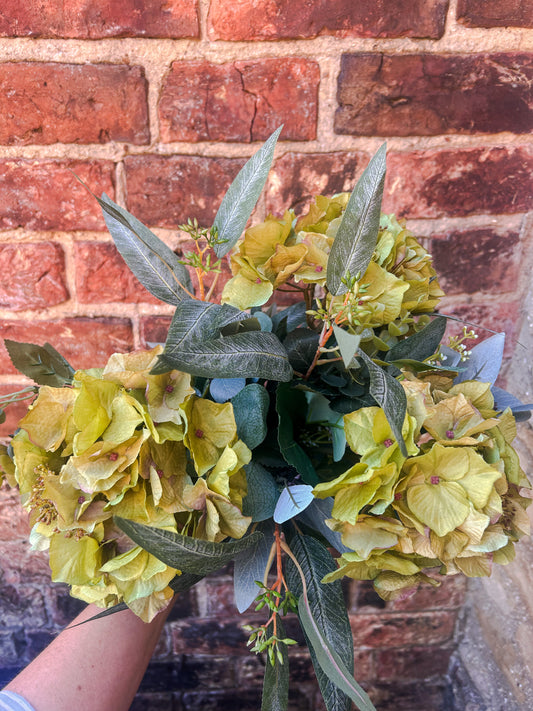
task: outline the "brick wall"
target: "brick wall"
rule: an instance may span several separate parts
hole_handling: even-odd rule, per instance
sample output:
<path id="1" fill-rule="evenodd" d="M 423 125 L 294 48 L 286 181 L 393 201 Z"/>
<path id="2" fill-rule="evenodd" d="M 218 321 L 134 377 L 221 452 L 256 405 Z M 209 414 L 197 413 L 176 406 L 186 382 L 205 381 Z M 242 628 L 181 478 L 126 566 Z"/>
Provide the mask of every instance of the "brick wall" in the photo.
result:
<path id="1" fill-rule="evenodd" d="M 412 229 L 428 241 L 448 296 L 443 310 L 508 333 L 507 357 L 510 369 L 521 363 L 516 393 L 531 398 L 531 367 L 514 340 L 525 326 L 533 258 L 532 114 L 533 4 L 532 0 L 240 0 L 180 0 L 110 3 L 103 0 L 32 3 L 3 0 L 0 32 L 0 336 L 36 342 L 51 341 L 77 368 L 101 364 L 109 353 L 139 347 L 161 338 L 171 310 L 156 303 L 128 272 L 109 239 L 96 204 L 72 174 L 78 174 L 96 194 L 104 191 L 127 207 L 176 249 L 181 245 L 177 226 L 191 215 L 208 225 L 228 184 L 259 142 L 281 123 L 285 126 L 265 195 L 258 206 L 257 217 L 292 206 L 303 210 L 311 194 L 349 189 L 384 138 L 389 146 L 385 209 L 407 218 Z M 235 709 L 235 688 L 243 695 L 242 709 L 257 709 L 261 662 L 245 653 L 241 620 L 233 611 L 228 577 L 218 576 L 204 581 L 178 604 L 141 690 L 137 709 Z M 453 645 L 453 628 L 464 591 L 457 579 L 439 591 L 423 591 L 405 604 L 383 606 L 365 586 L 347 586 L 357 647 L 358 677 L 364 679 L 379 709 L 437 710 L 442 702 L 445 671 Z M 62 587 L 49 584 L 46 560 L 28 550 L 26 525 L 11 492 L 1 491 L 0 498 L 0 673 L 5 679 L 43 647 L 78 609 Z M 307 656 L 300 648 L 293 652 L 293 709 L 321 709 Z M 0 347 L 0 393 L 24 384 Z M 20 409 L 1 427 L 4 435 L 12 430 Z"/>

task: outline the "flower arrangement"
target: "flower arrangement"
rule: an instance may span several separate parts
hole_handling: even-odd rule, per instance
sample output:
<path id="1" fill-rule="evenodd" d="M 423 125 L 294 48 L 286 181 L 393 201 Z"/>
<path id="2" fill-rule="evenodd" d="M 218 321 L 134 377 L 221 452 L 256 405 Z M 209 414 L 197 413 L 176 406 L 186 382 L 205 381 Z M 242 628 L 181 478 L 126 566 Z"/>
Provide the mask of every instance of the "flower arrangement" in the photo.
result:
<path id="1" fill-rule="evenodd" d="M 146 351 L 111 355 L 105 367 L 75 371 L 52 346 L 5 342 L 14 365 L 37 385 L 1 399 L 3 406 L 26 397 L 35 398 L 11 441 L 0 453 L 0 475 L 17 488 L 30 518 L 32 547 L 49 551 L 52 580 L 68 583 L 74 596 L 106 608 L 104 615 L 127 606 L 147 622 L 168 605 L 173 595 L 234 560 L 235 602 L 241 613 L 253 604 L 268 611 L 264 625 L 249 630 L 251 650 L 267 654 L 262 709 L 287 708 L 289 676 L 283 614 L 296 611 L 305 635 L 328 711 L 375 708 L 353 677 L 353 642 L 340 584 L 342 576 L 371 581 L 384 600 L 407 594 L 421 582 L 438 585 L 443 575 L 487 576 L 493 565 L 513 560 L 515 542 L 530 531 L 526 511 L 532 493 L 512 444 L 516 432 L 515 419 L 527 418 L 530 407 L 494 385 L 503 355 L 503 334 L 496 334 L 468 351 L 464 342 L 476 336 L 471 330 L 443 344 L 447 318 L 436 312 L 442 293 L 428 253 L 401 221 L 380 212 L 385 173 L 385 146 L 376 153 L 351 194 L 317 197 L 306 214 L 296 218 L 291 211 L 246 228 L 271 164 L 280 128 L 246 164 L 228 190 L 211 228 L 201 229 L 194 219 L 179 227 L 192 238 L 196 249 L 179 257 L 139 221 L 104 195 L 98 199 L 114 242 L 130 269 L 153 295 L 176 307 L 165 344 Z M 224 286 L 219 304 L 212 299 L 223 259 L 230 259 L 232 276 Z M 276 292 L 292 291 L 298 299 L 285 309 L 276 307 Z"/>

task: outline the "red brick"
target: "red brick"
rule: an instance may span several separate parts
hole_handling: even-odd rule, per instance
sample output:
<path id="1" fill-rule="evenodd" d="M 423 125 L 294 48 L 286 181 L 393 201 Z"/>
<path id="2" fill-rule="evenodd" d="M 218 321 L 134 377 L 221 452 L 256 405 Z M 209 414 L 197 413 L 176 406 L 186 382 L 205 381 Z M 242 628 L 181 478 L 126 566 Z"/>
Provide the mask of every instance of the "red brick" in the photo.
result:
<path id="1" fill-rule="evenodd" d="M 468 26 L 477 27 L 498 27 L 502 26 L 521 27 L 533 27 L 533 0 L 459 0 L 457 10 L 457 19 Z"/>
<path id="2" fill-rule="evenodd" d="M 344 153 L 309 154 L 301 153 L 289 153 L 276 160 L 267 182 L 266 206 L 268 211 L 274 214 L 281 214 L 291 206 L 299 215 L 312 201 L 313 197 L 319 194 L 330 196 L 338 192 L 351 191 L 369 159 L 367 155 L 355 152 Z"/>
<path id="3" fill-rule="evenodd" d="M 386 682 L 377 682 L 365 687 L 376 708 L 380 711 L 441 711 L 444 707 L 445 692 L 447 685 L 445 679 L 437 679 L 424 683 L 418 681 L 404 683 L 400 681 Z"/>
<path id="4" fill-rule="evenodd" d="M 80 38 L 96 38 L 128 36 L 163 38 L 199 37 L 199 30 L 196 0 L 145 0 L 141 3 L 131 0 L 123 0 L 119 3 L 111 3 L 106 0 L 48 0 L 42 3 L 26 2 L 22 3 L 17 0 L 3 0 L 0 18 L 0 36 L 18 36 Z"/>
<path id="5" fill-rule="evenodd" d="M 412 218 L 431 218 L 445 216 L 465 216 L 478 213 L 502 214 L 523 212 L 533 208 L 533 150 L 527 147 L 518 146 L 447 150 L 414 151 L 409 153 L 391 153 L 387 160 L 388 170 L 384 198 L 384 211 Z"/>
<path id="6" fill-rule="evenodd" d="M 320 77 L 318 65 L 310 60 L 298 58 L 276 58 L 257 61 L 239 62 L 215 65 L 204 61 L 174 63 L 164 85 L 159 107 L 162 140 L 166 142 L 177 141 L 238 141 L 245 142 L 265 140 L 279 125 L 284 124 L 281 140 L 311 140 L 316 137 L 317 94 Z"/>
<path id="7" fill-rule="evenodd" d="M 43 309 L 66 301 L 69 297 L 65 281 L 65 269 L 63 249 L 60 245 L 50 242 L 37 244 L 31 243 L 5 244 L 0 246 L 0 271 L 4 274 L 9 276 L 0 282 L 0 308 L 16 311 L 27 309 Z"/>
<path id="8" fill-rule="evenodd" d="M 143 347 L 149 347 L 149 344 L 161 343 L 165 343 L 171 320 L 171 316 L 149 316 L 141 318 L 140 323 L 140 334 L 141 342 Z"/>
<path id="9" fill-rule="evenodd" d="M 457 614 L 450 611 L 436 611 L 428 613 L 382 613 L 378 615 L 366 614 L 351 615 L 350 620 L 356 646 L 368 646 L 374 648 L 397 647 L 406 647 L 414 645 L 437 644 L 448 641 L 452 636 Z"/>
<path id="10" fill-rule="evenodd" d="M 150 139 L 147 103 L 147 85 L 142 68 L 136 66 L 101 64 L 97 65 L 25 62 L 0 64 L 0 93 L 3 98 L 0 116 L 0 143 L 21 145 L 30 144 L 77 143 L 105 143 L 111 141 L 122 141 L 138 144 L 148 143 Z"/>
<path id="11" fill-rule="evenodd" d="M 517 232 L 509 232 L 502 234 L 491 228 L 462 231 L 451 231 L 442 235 L 436 235 L 432 238 L 429 250 L 433 257 L 433 264 L 439 276 L 439 282 L 446 294 L 473 293 L 480 291 L 489 291 L 493 293 L 515 291 L 520 271 L 520 240 Z"/>
<path id="12" fill-rule="evenodd" d="M 128 210 L 145 224 L 173 228 L 187 221 L 188 217 L 196 217 L 201 226 L 210 226 L 224 194 L 243 164 L 242 159 L 231 159 L 190 156 L 170 156 L 146 155 L 144 156 L 130 156 L 125 159 Z"/>
<path id="13" fill-rule="evenodd" d="M 4 320 L 0 323 L 0 337 L 22 342 L 42 344 L 49 342 L 66 358 L 75 369 L 97 367 L 102 367 L 113 352 L 127 352 L 133 349 L 133 338 L 131 322 L 127 319 L 111 318 L 67 318 L 55 321 L 25 321 L 21 322 Z M 0 348 L 0 371 L 5 374 L 18 373 L 10 360 L 3 344 Z"/>
<path id="14" fill-rule="evenodd" d="M 14 433 L 19 421 L 25 414 L 29 405 L 33 399 L 33 395 L 31 398 L 19 401 L 8 406 L 5 409 L 6 420 L 0 426 L 0 440 L 5 439 Z M 10 395 L 21 390 L 26 386 L 19 383 L 5 384 L 0 385 L 0 396 Z"/>
<path id="15" fill-rule="evenodd" d="M 2 199 L 0 206 L 0 229 L 11 229 L 22 227 L 32 230 L 105 230 L 105 224 L 99 207 L 96 201 L 77 180 L 75 175 L 79 176 L 97 196 L 104 192 L 114 198 L 114 165 L 109 161 L 69 161 L 5 159 L 0 161 L 0 192 Z"/>
<path id="16" fill-rule="evenodd" d="M 439 609 L 458 609 L 464 604 L 466 591 L 466 578 L 461 575 L 447 576 L 441 583 L 440 587 L 434 587 L 430 585 L 421 585 L 413 596 L 398 599 L 387 603 L 387 609 L 397 611 L 425 611 Z"/>
<path id="17" fill-rule="evenodd" d="M 3 493 L 0 498 L 0 539 L 5 540 L 27 539 L 30 531 L 27 512 L 23 509 L 20 500 L 20 495 L 17 489 L 9 489 Z"/>
<path id="18" fill-rule="evenodd" d="M 229 3 L 224 0 L 212 0 L 208 18 L 209 39 L 238 40 L 271 40 L 287 38 L 306 38 L 321 35 L 373 37 L 422 37 L 439 38 L 443 35 L 448 0 L 365 0 L 316 0 L 312 2 L 305 0 L 239 0 Z"/>
<path id="19" fill-rule="evenodd" d="M 80 242 L 75 245 L 76 275 L 76 288 L 78 300 L 82 303 L 106 303 L 115 302 L 138 303 L 161 303 L 146 290 L 129 269 L 114 245 L 110 243 Z"/>
<path id="20" fill-rule="evenodd" d="M 335 118 L 335 132 L 340 134 L 392 136 L 488 133 L 507 131 L 515 133 L 529 133 L 533 127 L 532 101 L 533 54 L 502 53 L 452 56 L 433 54 L 389 55 L 370 53 L 343 54 L 338 84 L 338 107 Z"/>
<path id="21" fill-rule="evenodd" d="M 378 680 L 399 679 L 405 680 L 423 679 L 437 675 L 442 676 L 446 674 L 453 647 L 429 646 L 431 647 L 412 647 L 407 650 L 389 649 L 376 651 L 376 659 L 377 667 L 376 676 Z"/>

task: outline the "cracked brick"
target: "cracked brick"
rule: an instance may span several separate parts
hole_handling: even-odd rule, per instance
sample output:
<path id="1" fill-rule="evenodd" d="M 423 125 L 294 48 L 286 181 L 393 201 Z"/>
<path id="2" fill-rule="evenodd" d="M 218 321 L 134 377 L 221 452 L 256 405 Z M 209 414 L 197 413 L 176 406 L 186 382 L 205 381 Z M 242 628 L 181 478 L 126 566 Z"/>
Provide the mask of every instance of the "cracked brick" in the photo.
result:
<path id="1" fill-rule="evenodd" d="M 136 66 L 101 64 L 73 64 L 22 62 L 0 64 L 0 94 L 2 98 L 2 111 L 0 115 L 0 143 L 21 145 L 28 144 L 79 143 L 103 143 L 111 141 L 126 141 L 135 144 L 147 144 L 150 138 L 148 122 L 147 87 L 143 68 Z"/>
<path id="2" fill-rule="evenodd" d="M 318 86 L 320 78 L 318 65 L 311 60 L 300 58 L 275 58 L 258 61 L 245 61 L 215 65 L 206 61 L 190 62 L 174 62 L 164 84 L 159 105 L 162 142 L 183 141 L 191 142 L 210 141 L 251 142 L 265 140 L 279 125 L 284 124 L 281 140 L 313 140 L 316 136 Z"/>
<path id="3" fill-rule="evenodd" d="M 493 27 L 533 27 L 533 0 L 459 0 L 457 10 L 457 20 L 467 26 L 488 28 Z"/>
<path id="4" fill-rule="evenodd" d="M 51 242 L 43 243 L 9 243 L 0 245 L 0 270 L 5 274 L 10 273 L 10 279 L 3 279 L 0 283 L 0 308 L 18 311 L 29 309 L 44 309 L 61 303 L 67 300 L 69 296 L 66 284 L 64 254 L 61 246 Z"/>
<path id="5" fill-rule="evenodd" d="M 393 136 L 490 133 L 509 131 L 519 134 L 531 132 L 533 125 L 533 92 L 533 53 L 498 53 L 456 56 L 432 54 L 388 55 L 369 53 L 343 54 L 338 83 L 338 107 L 335 117 L 335 132 L 339 134 Z"/>

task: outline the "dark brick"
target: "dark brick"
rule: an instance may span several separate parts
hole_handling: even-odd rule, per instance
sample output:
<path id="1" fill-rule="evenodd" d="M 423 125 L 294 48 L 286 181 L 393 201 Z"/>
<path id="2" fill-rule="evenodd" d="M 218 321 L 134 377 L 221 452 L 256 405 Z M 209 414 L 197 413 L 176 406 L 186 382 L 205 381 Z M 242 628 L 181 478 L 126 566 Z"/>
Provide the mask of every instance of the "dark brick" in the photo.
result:
<path id="1" fill-rule="evenodd" d="M 443 711 L 443 703 L 445 684 L 445 680 L 437 680 L 429 684 L 417 682 L 405 683 L 394 682 L 384 683 L 375 683 L 366 688 L 378 711 Z"/>
<path id="2" fill-rule="evenodd" d="M 404 681 L 417 679 L 421 680 L 431 677 L 438 676 L 442 677 L 446 674 L 453 648 L 449 647 L 431 646 L 433 647 L 411 647 L 406 650 L 390 649 L 376 651 L 376 678 L 385 681 L 391 679 L 400 679 Z"/>
<path id="3" fill-rule="evenodd" d="M 243 164 L 242 159 L 230 159 L 189 156 L 170 156 L 144 155 L 125 158 L 128 196 L 128 210 L 146 224 L 174 228 L 183 223 L 190 217 L 196 217 L 201 226 L 210 226 L 225 192 Z"/>
<path id="4" fill-rule="evenodd" d="M 267 0 L 241 0 L 232 4 L 221 0 L 212 0 L 208 18 L 208 34 L 210 39 L 239 40 L 267 40 L 314 37 L 321 35 L 375 37 L 423 37 L 438 38 L 443 36 L 448 0 L 360 0 L 356 2 L 349 0 L 315 0 L 311 2 L 304 0 L 278 0 L 274 2 Z"/>
<path id="5" fill-rule="evenodd" d="M 0 116 L 0 143 L 7 144 L 98 143 L 121 141 L 137 144 L 148 144 L 150 137 L 148 123 L 147 86 L 143 68 L 134 66 L 103 64 L 97 65 L 23 62 L 0 64 L 0 94 L 3 98 Z"/>
<path id="6" fill-rule="evenodd" d="M 173 694 L 170 692 L 162 693 L 138 693 L 135 697 L 129 711 L 175 711 L 173 699 Z"/>
<path id="7" fill-rule="evenodd" d="M 315 154 L 289 153 L 275 161 L 267 183 L 266 196 L 266 207 L 269 212 L 280 215 L 288 208 L 293 208 L 298 215 L 308 208 L 314 197 L 319 194 L 330 196 L 339 192 L 351 191 L 361 174 L 369 159 L 365 154 L 352 152 L 348 153 L 337 153 Z"/>
<path id="8" fill-rule="evenodd" d="M 532 102 L 533 54 L 503 53 L 464 55 L 441 55 L 435 54 L 391 55 L 371 53 L 343 54 L 338 84 L 338 108 L 335 117 L 335 132 L 339 134 L 392 136 L 488 133 L 507 131 L 515 133 L 529 133 L 533 126 Z"/>
<path id="9" fill-rule="evenodd" d="M 175 602 L 169 615 L 169 621 L 195 616 L 197 613 L 196 596 L 194 588 L 180 593 L 175 598 Z"/>
<path id="10" fill-rule="evenodd" d="M 430 252 L 433 257 L 434 266 L 439 276 L 439 282 L 446 294 L 473 293 L 480 291 L 488 291 L 495 293 L 515 291 L 519 276 L 521 252 L 519 235 L 515 232 L 499 233 L 492 228 L 463 231 L 451 231 L 442 235 L 435 235 L 431 241 Z"/>
<path id="11" fill-rule="evenodd" d="M 0 271 L 7 276 L 0 282 L 0 308 L 9 309 L 13 311 L 19 311 L 27 309 L 44 309 L 66 301 L 69 297 L 66 281 L 64 255 L 62 247 L 58 244 L 51 242 L 37 244 L 20 242 L 15 244 L 9 244 L 0 245 Z"/>
<path id="12" fill-rule="evenodd" d="M 517 146 L 450 150 L 432 150 L 390 154 L 387 161 L 388 169 L 384 198 L 384 211 L 412 218 L 431 218 L 445 216 L 464 216 L 480 213 L 500 214 L 525 212 L 533 207 L 533 152 L 527 147 Z"/>
<path id="13" fill-rule="evenodd" d="M 200 654 L 211 654 L 242 655 L 247 653 L 246 642 L 249 636 L 242 628 L 243 623 L 240 618 L 233 621 L 228 620 L 220 621 L 197 619 L 191 619 L 171 623 L 170 627 L 173 643 L 173 650 L 175 654 L 185 654 L 189 653 Z"/>
<path id="14" fill-rule="evenodd" d="M 27 584 L 22 591 L 18 586 L 8 585 L 0 585 L 0 622 L 1 626 L 8 629 L 17 627 L 20 623 L 21 619 L 24 619 L 24 623 L 27 628 L 41 628 L 47 624 L 47 616 L 42 592 Z"/>
<path id="15" fill-rule="evenodd" d="M 165 343 L 168 331 L 171 321 L 171 317 L 163 316 L 150 316 L 141 318 L 140 323 L 140 330 L 141 340 L 143 347 L 149 347 L 150 344 L 160 343 L 164 344 Z"/>
<path id="16" fill-rule="evenodd" d="M 55 638 L 57 634 L 44 630 L 37 631 L 30 631 L 26 633 L 27 641 L 26 659 L 29 663 L 48 646 Z"/>
<path id="17" fill-rule="evenodd" d="M 145 0 L 141 3 L 131 0 L 123 0 L 119 3 L 111 3 L 106 0 L 48 0 L 44 3 L 21 3 L 16 0 L 4 0 L 0 17 L 0 36 L 20 36 L 93 39 L 106 37 L 137 36 L 166 38 L 197 37 L 199 33 L 199 26 L 197 12 L 197 0 Z"/>
<path id="18" fill-rule="evenodd" d="M 42 345 L 47 341 L 56 347 L 75 369 L 80 368 L 102 367 L 113 352 L 127 352 L 133 349 L 133 338 L 131 322 L 127 319 L 107 318 L 68 318 L 56 321 L 25 321 L 3 320 L 0 324 L 0 337 L 22 342 L 36 343 Z M 10 374 L 17 372 L 11 362 L 3 344 L 0 347 L 0 367 L 4 373 Z"/>
<path id="19" fill-rule="evenodd" d="M 162 140 L 166 142 L 177 141 L 238 141 L 245 142 L 265 140 L 280 124 L 284 125 L 280 140 L 311 140 L 316 136 L 317 94 L 319 79 L 319 67 L 315 62 L 300 58 L 275 58 L 252 61 L 217 64 L 206 62 L 175 62 L 165 81 L 159 106 Z"/>
<path id="20" fill-rule="evenodd" d="M 457 13 L 458 21 L 468 26 L 475 27 L 533 27 L 533 0 L 458 0 Z"/>
<path id="21" fill-rule="evenodd" d="M 105 230 L 105 224 L 97 202 L 76 179 L 76 175 L 84 181 L 95 194 L 107 193 L 110 197 L 114 198 L 114 164 L 108 161 L 66 161 L 6 159 L 0 161 L 0 192 L 2 196 L 0 207 L 0 229 L 13 229 L 21 227 L 31 230 Z"/>
<path id="22" fill-rule="evenodd" d="M 425 644 L 438 644 L 449 641 L 453 633 L 456 616 L 453 612 L 445 611 L 437 611 L 429 613 L 390 613 L 384 612 L 378 615 L 366 614 L 351 615 L 350 620 L 354 636 L 354 641 L 357 646 L 368 646 L 374 648 L 397 647 Z"/>

